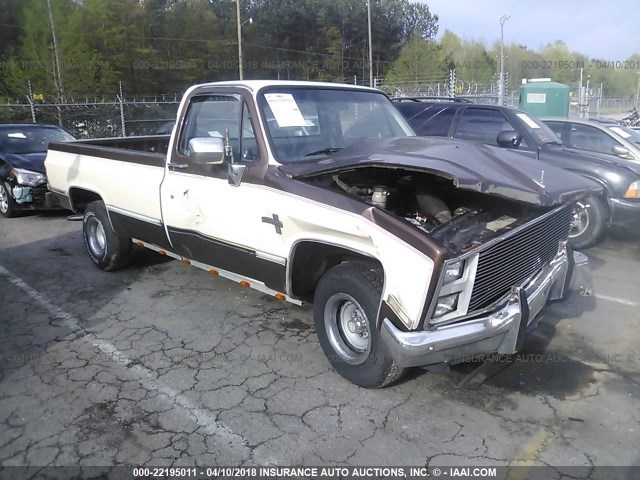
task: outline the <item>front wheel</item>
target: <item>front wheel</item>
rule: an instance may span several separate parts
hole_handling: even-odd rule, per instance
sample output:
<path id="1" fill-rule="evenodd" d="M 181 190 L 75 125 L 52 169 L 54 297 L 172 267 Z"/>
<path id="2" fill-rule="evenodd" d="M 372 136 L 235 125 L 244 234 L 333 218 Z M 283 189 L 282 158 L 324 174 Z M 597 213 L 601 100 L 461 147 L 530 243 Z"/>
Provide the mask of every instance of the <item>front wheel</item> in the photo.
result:
<path id="1" fill-rule="evenodd" d="M 598 243 L 602 238 L 606 230 L 607 218 L 607 212 L 601 200 L 595 197 L 590 197 L 576 203 L 573 220 L 569 234 L 569 242 L 573 249 L 578 250 L 585 249 Z"/>
<path id="2" fill-rule="evenodd" d="M 121 236 L 114 231 L 111 225 L 104 203 L 101 201 L 94 201 L 87 206 L 83 217 L 83 236 L 86 248 L 89 255 L 94 264 L 99 268 L 106 271 L 114 271 L 123 268 L 130 262 L 133 252 L 133 246 L 131 238 Z"/>
<path id="3" fill-rule="evenodd" d="M 6 218 L 11 218 L 17 216 L 16 206 L 15 202 L 12 196 L 10 189 L 5 182 L 0 179 L 0 215 Z"/>
<path id="4" fill-rule="evenodd" d="M 314 295 L 314 317 L 317 334 L 324 353 L 337 372 L 351 382 L 366 388 L 380 388 L 391 384 L 402 376 L 403 371 L 389 355 L 381 339 L 376 323 L 383 279 L 380 270 L 367 262 L 346 262 L 332 268 L 320 279 Z"/>

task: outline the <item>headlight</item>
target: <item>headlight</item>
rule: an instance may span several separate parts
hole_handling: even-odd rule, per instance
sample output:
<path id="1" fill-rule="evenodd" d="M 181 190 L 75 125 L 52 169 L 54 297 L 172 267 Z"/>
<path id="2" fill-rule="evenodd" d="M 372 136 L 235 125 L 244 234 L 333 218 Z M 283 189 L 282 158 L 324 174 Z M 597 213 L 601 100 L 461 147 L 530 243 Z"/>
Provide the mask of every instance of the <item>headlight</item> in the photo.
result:
<path id="1" fill-rule="evenodd" d="M 41 184 L 46 182 L 46 176 L 40 173 L 22 169 L 15 168 L 10 171 L 15 177 L 18 183 L 18 184 L 33 187 Z"/>
<path id="2" fill-rule="evenodd" d="M 462 277 L 464 270 L 464 261 L 458 261 L 447 264 L 445 268 L 444 279 L 444 284 L 448 284 Z"/>
<path id="3" fill-rule="evenodd" d="M 455 293 L 441 297 L 438 298 L 435 310 L 433 317 L 436 318 L 441 317 L 456 310 L 457 308 L 458 300 L 460 292 Z"/>
<path id="4" fill-rule="evenodd" d="M 634 181 L 629 187 L 626 193 L 625 192 L 624 198 L 635 199 L 636 199 L 640 198 L 640 181 Z"/>

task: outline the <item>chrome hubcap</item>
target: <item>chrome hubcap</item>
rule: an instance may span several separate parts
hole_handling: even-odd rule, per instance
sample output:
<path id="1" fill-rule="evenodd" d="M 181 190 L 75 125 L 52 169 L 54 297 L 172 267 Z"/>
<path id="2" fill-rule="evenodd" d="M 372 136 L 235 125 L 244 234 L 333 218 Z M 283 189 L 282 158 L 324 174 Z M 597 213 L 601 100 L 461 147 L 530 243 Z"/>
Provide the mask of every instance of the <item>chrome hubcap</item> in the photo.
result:
<path id="1" fill-rule="evenodd" d="M 330 297 L 325 306 L 324 318 L 327 335 L 333 349 L 342 360 L 351 364 L 361 364 L 368 358 L 371 347 L 371 335 L 369 322 L 364 310 L 354 298 L 344 293 L 339 293 Z"/>
<path id="2" fill-rule="evenodd" d="M 102 223 L 94 217 L 92 217 L 87 221 L 88 239 L 89 246 L 93 254 L 98 257 L 102 257 L 105 251 L 106 241 L 106 237 L 104 229 Z"/>
<path id="3" fill-rule="evenodd" d="M 582 234 L 586 231 L 589 226 L 590 221 L 589 218 L 588 209 L 589 205 L 581 202 L 577 202 L 575 208 L 574 215 L 569 234 L 569 237 L 572 238 L 576 237 Z"/>
<path id="4" fill-rule="evenodd" d="M 4 185 L 0 185 L 0 211 L 4 213 L 8 211 L 9 206 L 9 202 L 8 195 L 6 188 Z"/>

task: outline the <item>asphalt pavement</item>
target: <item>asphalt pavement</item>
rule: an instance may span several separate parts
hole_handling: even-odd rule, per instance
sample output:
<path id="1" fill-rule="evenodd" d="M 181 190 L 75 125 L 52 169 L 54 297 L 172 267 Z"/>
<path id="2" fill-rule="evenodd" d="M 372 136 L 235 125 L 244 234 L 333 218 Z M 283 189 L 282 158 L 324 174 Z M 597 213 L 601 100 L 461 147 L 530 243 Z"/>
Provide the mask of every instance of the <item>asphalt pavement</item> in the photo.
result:
<path id="1" fill-rule="evenodd" d="M 524 351 L 508 362 L 466 363 L 438 373 L 415 369 L 397 385 L 381 390 L 364 390 L 347 382 L 332 370 L 317 341 L 310 307 L 297 307 L 146 251 L 137 253 L 134 264 L 121 272 L 107 273 L 94 268 L 85 251 L 79 222 L 67 222 L 64 214 L 37 214 L 15 219 L 0 218 L 0 465 L 452 465 L 546 465 L 563 466 L 640 465 L 640 284 L 640 232 L 613 230 L 603 244 L 587 251 L 593 270 L 595 294 L 589 297 L 576 296 L 544 308 L 538 329 L 529 336 Z"/>

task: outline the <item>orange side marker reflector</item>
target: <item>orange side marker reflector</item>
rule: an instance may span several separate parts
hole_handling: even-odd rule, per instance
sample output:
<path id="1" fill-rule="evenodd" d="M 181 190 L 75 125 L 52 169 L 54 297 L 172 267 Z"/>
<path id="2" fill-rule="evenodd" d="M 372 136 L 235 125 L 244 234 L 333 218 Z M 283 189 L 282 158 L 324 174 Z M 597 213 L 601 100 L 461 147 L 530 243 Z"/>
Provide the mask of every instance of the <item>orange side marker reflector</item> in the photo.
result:
<path id="1" fill-rule="evenodd" d="M 190 265 L 191 263 L 191 261 L 187 259 L 182 259 L 180 263 L 184 265 Z"/>
<path id="2" fill-rule="evenodd" d="M 168 253 L 164 250 L 160 250 L 157 252 L 161 255 L 165 255 Z"/>
<path id="3" fill-rule="evenodd" d="M 215 269 L 211 269 L 207 272 L 210 273 L 212 275 L 219 275 L 219 272 Z"/>
<path id="4" fill-rule="evenodd" d="M 144 247 L 144 243 L 140 241 L 137 241 L 136 244 L 136 246 L 140 247 Z"/>
<path id="5" fill-rule="evenodd" d="M 239 282 L 240 285 L 244 287 L 249 287 L 250 285 L 249 281 L 243 280 Z"/>
<path id="6" fill-rule="evenodd" d="M 280 293 L 276 293 L 274 296 L 275 299 L 280 300 L 285 300 L 286 298 L 286 296 L 284 294 Z"/>

